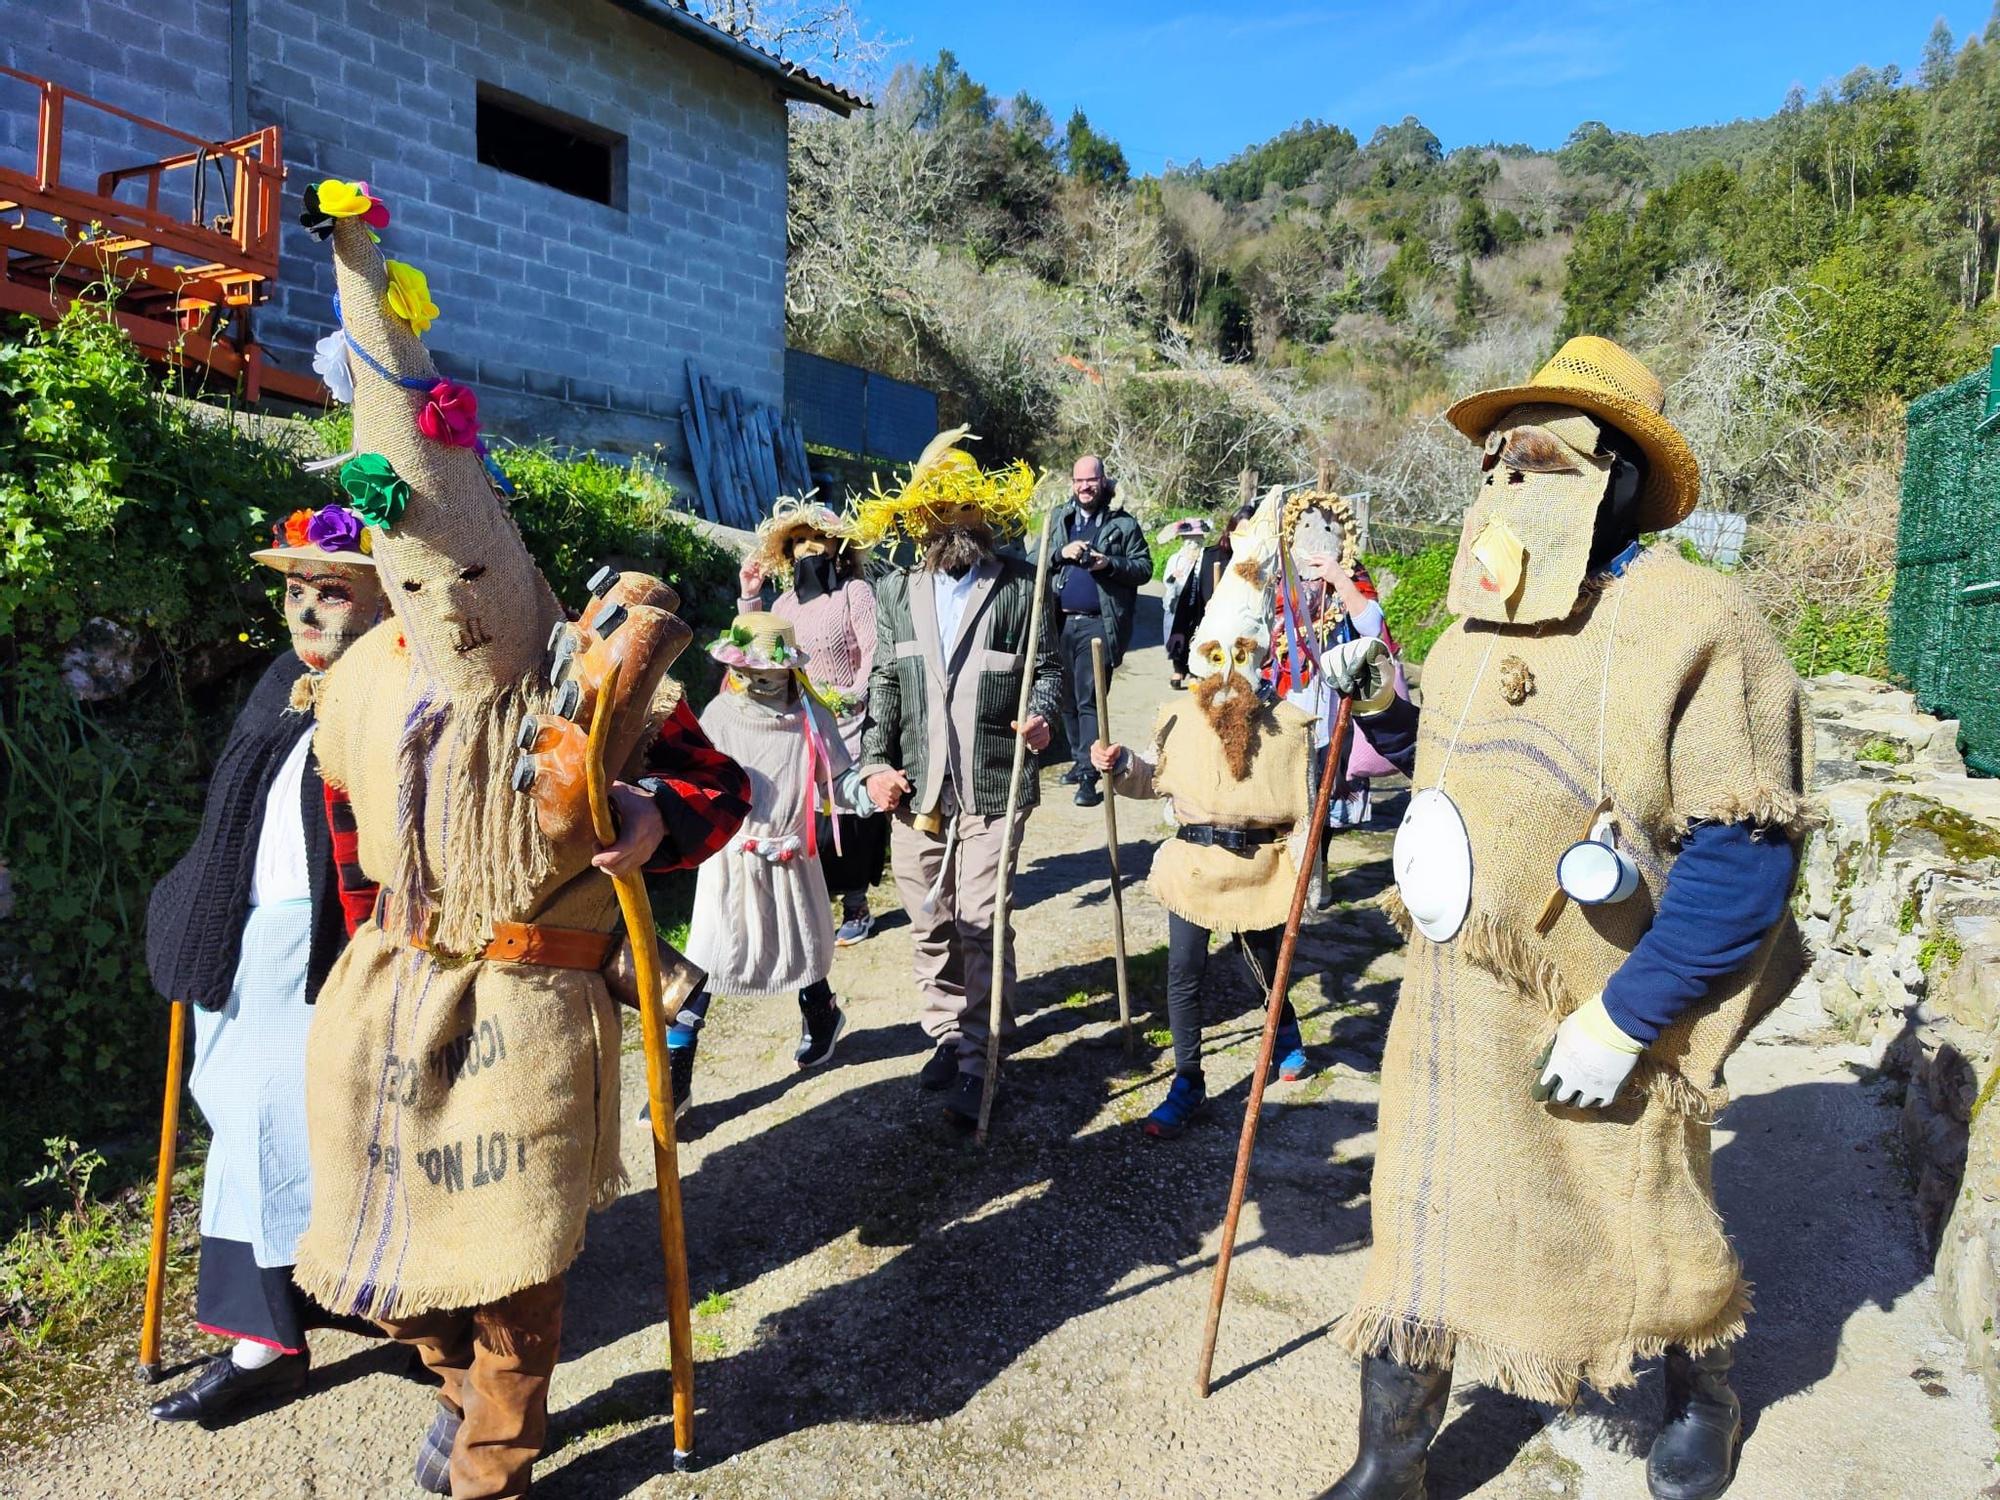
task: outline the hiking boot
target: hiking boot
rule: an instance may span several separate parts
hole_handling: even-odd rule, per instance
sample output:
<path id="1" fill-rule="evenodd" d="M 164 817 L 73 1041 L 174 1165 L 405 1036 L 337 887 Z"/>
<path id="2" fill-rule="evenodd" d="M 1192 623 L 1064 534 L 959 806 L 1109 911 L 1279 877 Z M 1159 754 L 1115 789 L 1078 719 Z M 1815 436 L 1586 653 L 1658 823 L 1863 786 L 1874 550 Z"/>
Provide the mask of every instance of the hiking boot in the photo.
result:
<path id="1" fill-rule="evenodd" d="M 865 906 L 858 910 L 844 913 L 843 920 L 836 933 L 835 941 L 837 948 L 857 945 L 871 936 L 874 929 L 875 919 Z"/>
<path id="2" fill-rule="evenodd" d="M 669 1029 L 667 1038 L 671 1085 L 675 1120 L 680 1120 L 690 1107 L 693 1072 L 700 1030 L 676 1025 Z"/>
<path id="3" fill-rule="evenodd" d="M 1104 799 L 1104 794 L 1100 789 L 1099 778 L 1094 774 L 1086 779 L 1079 781 L 1073 800 L 1077 807 L 1095 807 L 1101 805 Z"/>
<path id="4" fill-rule="evenodd" d="M 1426 1500 L 1427 1451 L 1442 1422 L 1450 1389 L 1450 1369 L 1416 1370 L 1379 1355 L 1363 1358 L 1359 1448 L 1355 1462 L 1327 1493 L 1326 1500 Z"/>
<path id="5" fill-rule="evenodd" d="M 457 1435 L 463 1420 L 462 1415 L 440 1404 L 431 1424 L 420 1445 L 414 1476 L 417 1487 L 431 1494 L 449 1496 L 451 1492 L 450 1462 Z"/>
<path id="6" fill-rule="evenodd" d="M 946 1097 L 945 1106 L 950 1122 L 961 1129 L 971 1131 L 977 1128 L 985 1080 L 968 1072 L 959 1071 Z"/>
<path id="7" fill-rule="evenodd" d="M 958 1075 L 958 1053 L 956 1041 L 949 1039 L 940 1043 L 921 1068 L 918 1081 L 923 1090 L 933 1092 L 942 1090 L 950 1086 Z"/>
<path id="8" fill-rule="evenodd" d="M 830 998 L 818 1003 L 801 1002 L 802 1021 L 800 1039 L 795 1052 L 795 1062 L 798 1069 L 807 1070 L 827 1060 L 847 1027 L 847 1017 L 834 1000 Z"/>
<path id="9" fill-rule="evenodd" d="M 1741 1429 L 1740 1402 L 1726 1380 L 1733 1361 L 1732 1347 L 1725 1344 L 1695 1356 L 1680 1346 L 1669 1346 L 1665 1361 L 1665 1409 L 1663 1426 L 1648 1455 L 1647 1485 L 1654 1500 L 1714 1500 L 1729 1488 Z"/>
<path id="10" fill-rule="evenodd" d="M 1281 1022 L 1275 1038 L 1274 1053 L 1278 1060 L 1277 1073 L 1279 1080 L 1285 1082 L 1298 1082 L 1312 1071 L 1311 1060 L 1305 1050 L 1300 1027 L 1296 1020 Z"/>
<path id="11" fill-rule="evenodd" d="M 1206 1112 L 1207 1102 L 1204 1079 L 1200 1074 L 1176 1074 L 1164 1101 L 1141 1123 L 1144 1133 L 1152 1139 L 1173 1139 L 1179 1137 L 1193 1121 Z"/>
<path id="12" fill-rule="evenodd" d="M 213 1357 L 187 1386 L 151 1405 L 148 1413 L 157 1421 L 196 1421 L 209 1425 L 259 1402 L 296 1395 L 304 1389 L 310 1368 L 310 1353 L 284 1354 L 254 1371 L 237 1366 L 228 1352 Z"/>
<path id="13" fill-rule="evenodd" d="M 1092 773 L 1084 767 L 1079 765 L 1073 765 L 1059 777 L 1060 784 L 1074 786 L 1081 782 Z"/>

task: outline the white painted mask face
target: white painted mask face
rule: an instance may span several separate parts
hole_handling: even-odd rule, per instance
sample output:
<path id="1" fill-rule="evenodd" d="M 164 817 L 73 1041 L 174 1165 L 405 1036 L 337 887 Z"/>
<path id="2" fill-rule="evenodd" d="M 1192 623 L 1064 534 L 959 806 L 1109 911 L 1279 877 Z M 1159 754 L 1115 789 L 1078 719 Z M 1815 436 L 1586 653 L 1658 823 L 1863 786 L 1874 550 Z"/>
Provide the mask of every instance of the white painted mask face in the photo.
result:
<path id="1" fill-rule="evenodd" d="M 1233 534 L 1231 558 L 1191 636 L 1189 656 L 1190 680 L 1196 684 L 1215 676 L 1235 676 L 1254 681 L 1267 659 L 1274 626 L 1273 601 L 1282 491 L 1275 487 L 1252 517 L 1238 526 Z"/>
<path id="2" fill-rule="evenodd" d="M 388 613 L 386 601 L 375 567 L 300 560 L 285 566 L 284 610 L 294 652 L 313 671 L 323 671 Z"/>
<path id="3" fill-rule="evenodd" d="M 747 696 L 768 706 L 783 706 L 791 701 L 794 685 L 794 674 L 790 668 L 745 668 L 734 669 L 742 683 Z"/>

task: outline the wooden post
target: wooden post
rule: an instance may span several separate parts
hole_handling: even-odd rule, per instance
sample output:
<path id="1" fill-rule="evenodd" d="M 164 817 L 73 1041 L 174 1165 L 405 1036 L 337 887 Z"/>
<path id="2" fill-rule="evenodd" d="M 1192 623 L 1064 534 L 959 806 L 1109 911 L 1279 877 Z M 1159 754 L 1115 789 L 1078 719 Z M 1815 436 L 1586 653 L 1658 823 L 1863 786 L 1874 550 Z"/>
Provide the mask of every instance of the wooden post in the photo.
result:
<path id="1" fill-rule="evenodd" d="M 1010 869 L 1014 854 L 1015 825 L 1027 751 L 1025 739 L 1016 733 L 1004 823 L 993 917 L 993 947 L 986 1068 L 974 1144 L 984 1145 L 997 1089 L 1004 1007 L 1005 957 L 1009 931 Z M 1038 545 L 1035 583 L 1015 722 L 1022 723 L 1028 717 L 1043 623 L 1048 573 L 1052 510 L 1044 512 Z"/>
<path id="2" fill-rule="evenodd" d="M 1115 813 L 1116 795 L 1109 785 L 1110 777 L 1106 774 L 1103 803 L 1110 874 L 1110 903 L 1113 920 L 1115 980 L 1125 1055 L 1130 1060 L 1135 1048 L 1128 991 L 1126 939 L 1122 905 L 1122 882 L 1119 864 L 1119 846 Z M 1092 650 L 1098 734 L 1100 742 L 1111 743 L 1108 710 L 1108 677 L 1105 641 L 1100 637 L 1092 641 Z"/>
<path id="3" fill-rule="evenodd" d="M 171 1007 L 166 1080 L 159 1141 L 148 1275 L 138 1356 L 138 1376 L 146 1384 L 156 1383 L 160 1376 L 159 1341 L 168 1245 L 168 1233 L 185 1055 L 188 1001 L 175 1001 Z"/>
<path id="4" fill-rule="evenodd" d="M 1330 459 L 1323 457 L 1318 460 L 1316 471 L 1316 489 L 1320 494 L 1334 494 L 1333 464 Z"/>
<path id="5" fill-rule="evenodd" d="M 1245 468 L 1239 472 L 1239 508 L 1254 502 L 1259 477 L 1256 470 Z"/>
<path id="6" fill-rule="evenodd" d="M 1208 1397 L 1215 1348 L 1238 1222 L 1247 1187 L 1247 1177 L 1278 1026 L 1287 990 L 1311 875 L 1317 861 L 1351 718 L 1352 700 L 1342 696 L 1330 740 L 1328 756 L 1319 783 L 1310 826 L 1289 916 L 1273 973 L 1258 1057 L 1251 1085 L 1213 1281 L 1197 1377 L 1197 1392 L 1204 1398 Z"/>
<path id="7" fill-rule="evenodd" d="M 655 1160 L 659 1230 L 665 1270 L 674 1429 L 673 1470 L 683 1473 L 692 1466 L 694 1451 L 694 1406 L 691 1307 L 671 1077 L 666 1053 L 658 934 L 642 875 L 612 876 L 633 956 L 647 1072 L 649 1109 Z M 614 663 L 599 691 L 593 711 L 586 768 L 594 832 L 600 844 L 608 847 L 618 836 L 608 800 L 609 775 L 603 759 L 622 665 Z"/>

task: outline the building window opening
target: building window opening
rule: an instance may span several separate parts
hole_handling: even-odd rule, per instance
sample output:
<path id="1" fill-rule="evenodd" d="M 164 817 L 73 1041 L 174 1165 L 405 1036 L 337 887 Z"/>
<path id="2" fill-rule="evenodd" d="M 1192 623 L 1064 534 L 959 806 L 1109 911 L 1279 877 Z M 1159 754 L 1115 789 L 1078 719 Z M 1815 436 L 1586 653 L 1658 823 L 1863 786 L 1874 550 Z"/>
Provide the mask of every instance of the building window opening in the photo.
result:
<path id="1" fill-rule="evenodd" d="M 624 207 L 625 136 L 562 114 L 482 83 L 478 88 L 476 108 L 477 158 L 481 163 L 588 200 L 620 208 Z"/>

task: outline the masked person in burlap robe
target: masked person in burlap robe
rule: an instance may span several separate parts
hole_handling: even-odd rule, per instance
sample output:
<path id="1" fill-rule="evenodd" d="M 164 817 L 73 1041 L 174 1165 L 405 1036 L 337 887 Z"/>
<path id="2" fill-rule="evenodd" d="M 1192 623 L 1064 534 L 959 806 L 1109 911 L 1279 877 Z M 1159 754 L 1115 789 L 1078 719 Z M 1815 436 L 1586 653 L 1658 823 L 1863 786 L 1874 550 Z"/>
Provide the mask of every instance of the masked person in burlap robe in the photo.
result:
<path id="1" fill-rule="evenodd" d="M 672 838 L 674 856 L 701 855 L 745 788 L 696 755 L 647 780 L 648 751 L 704 744 L 664 671 L 688 636 L 664 584 L 633 574 L 616 579 L 584 628 L 570 627 L 488 478 L 471 391 L 439 377 L 418 335 L 438 313 L 420 271 L 382 257 L 363 223 L 376 201 L 358 185 L 331 182 L 308 192 L 307 223 L 331 234 L 342 324 L 335 355 L 352 378 L 355 452 L 339 471 L 344 490 L 368 522 L 394 618 L 359 642 L 326 677 L 316 744 L 350 883 L 376 885 L 379 899 L 323 987 L 308 1047 L 306 1092 L 315 1194 L 295 1273 L 302 1288 L 335 1310 L 372 1317 L 419 1352 L 443 1383 L 438 1413 L 418 1452 L 417 1483 L 462 1498 L 524 1495 L 546 1430 L 547 1386 L 559 1345 L 564 1271 L 581 1248 L 586 1213 L 617 1195 L 620 1026 L 603 974 L 619 919 L 613 887 L 597 867 L 632 870 Z M 598 850 L 583 793 L 582 726 L 595 711 L 608 713 L 618 844 Z M 601 703 L 613 660 L 623 664 L 618 698 Z"/>
<path id="2" fill-rule="evenodd" d="M 211 1129 L 202 1194 L 196 1321 L 204 1332 L 234 1339 L 233 1348 L 208 1360 L 193 1380 L 149 1408 L 155 1420 L 216 1422 L 246 1407 L 301 1393 L 311 1366 L 307 1330 L 346 1324 L 301 1292 L 292 1279 L 294 1248 L 308 1216 L 311 1182 L 303 1101 L 306 1039 L 314 997 L 346 941 L 351 924 L 343 903 L 313 747 L 316 690 L 327 668 L 387 614 L 387 607 L 361 525 L 348 507 L 332 505 L 296 511 L 274 525 L 271 543 L 250 556 L 284 575 L 283 606 L 292 646 L 270 663 L 244 704 L 210 779 L 201 830 L 195 844 L 153 892 L 148 911 L 146 956 L 161 996 L 193 1007 L 193 1067 L 188 1086 Z"/>
<path id="3" fill-rule="evenodd" d="M 1537 1401 L 1572 1403 L 1582 1381 L 1606 1391 L 1632 1383 L 1634 1360 L 1666 1355 L 1666 1421 L 1648 1459 L 1648 1485 L 1659 1500 L 1706 1500 L 1727 1488 L 1741 1422 L 1726 1378 L 1750 1294 L 1717 1212 L 1710 1179 L 1710 1122 L 1725 1103 L 1723 1062 L 1797 977 L 1799 949 L 1787 908 L 1805 809 L 1807 734 L 1797 680 L 1766 625 L 1730 578 L 1638 539 L 1679 522 L 1694 506 L 1700 481 L 1694 454 L 1664 416 L 1661 384 L 1629 353 L 1602 338 L 1573 339 L 1527 385 L 1461 400 L 1447 416 L 1483 450 L 1479 488 L 1466 513 L 1447 604 L 1460 617 L 1425 661 L 1423 714 L 1384 692 L 1359 714 L 1378 750 L 1412 770 L 1414 791 L 1393 851 L 1399 907 L 1411 930 L 1405 978 L 1386 1044 L 1372 1198 L 1373 1243 L 1358 1299 L 1336 1332 L 1363 1361 L 1360 1458 L 1330 1493 L 1340 1500 L 1417 1500 L 1453 1371 Z"/>
<path id="4" fill-rule="evenodd" d="M 1260 677 L 1272 639 L 1283 491 L 1274 488 L 1257 512 L 1234 530 L 1231 559 L 1190 639 L 1191 692 L 1160 707 L 1148 756 L 1100 740 L 1092 749 L 1092 763 L 1122 797 L 1169 800 L 1176 831 L 1155 857 L 1147 884 L 1169 915 L 1167 1001 L 1176 1074 L 1162 1103 L 1142 1122 L 1145 1133 L 1156 1140 L 1178 1137 L 1208 1106 L 1201 1056 L 1202 994 L 1212 933 L 1235 936 L 1259 989 L 1268 987 L 1293 894 L 1312 803 L 1313 718 L 1273 696 Z M 1288 997 L 1283 1004 L 1275 1056 L 1299 1059 L 1289 1077 L 1301 1076 L 1305 1057 L 1299 1024 Z M 1385 669 L 1379 660 L 1362 664 L 1379 676 Z"/>

